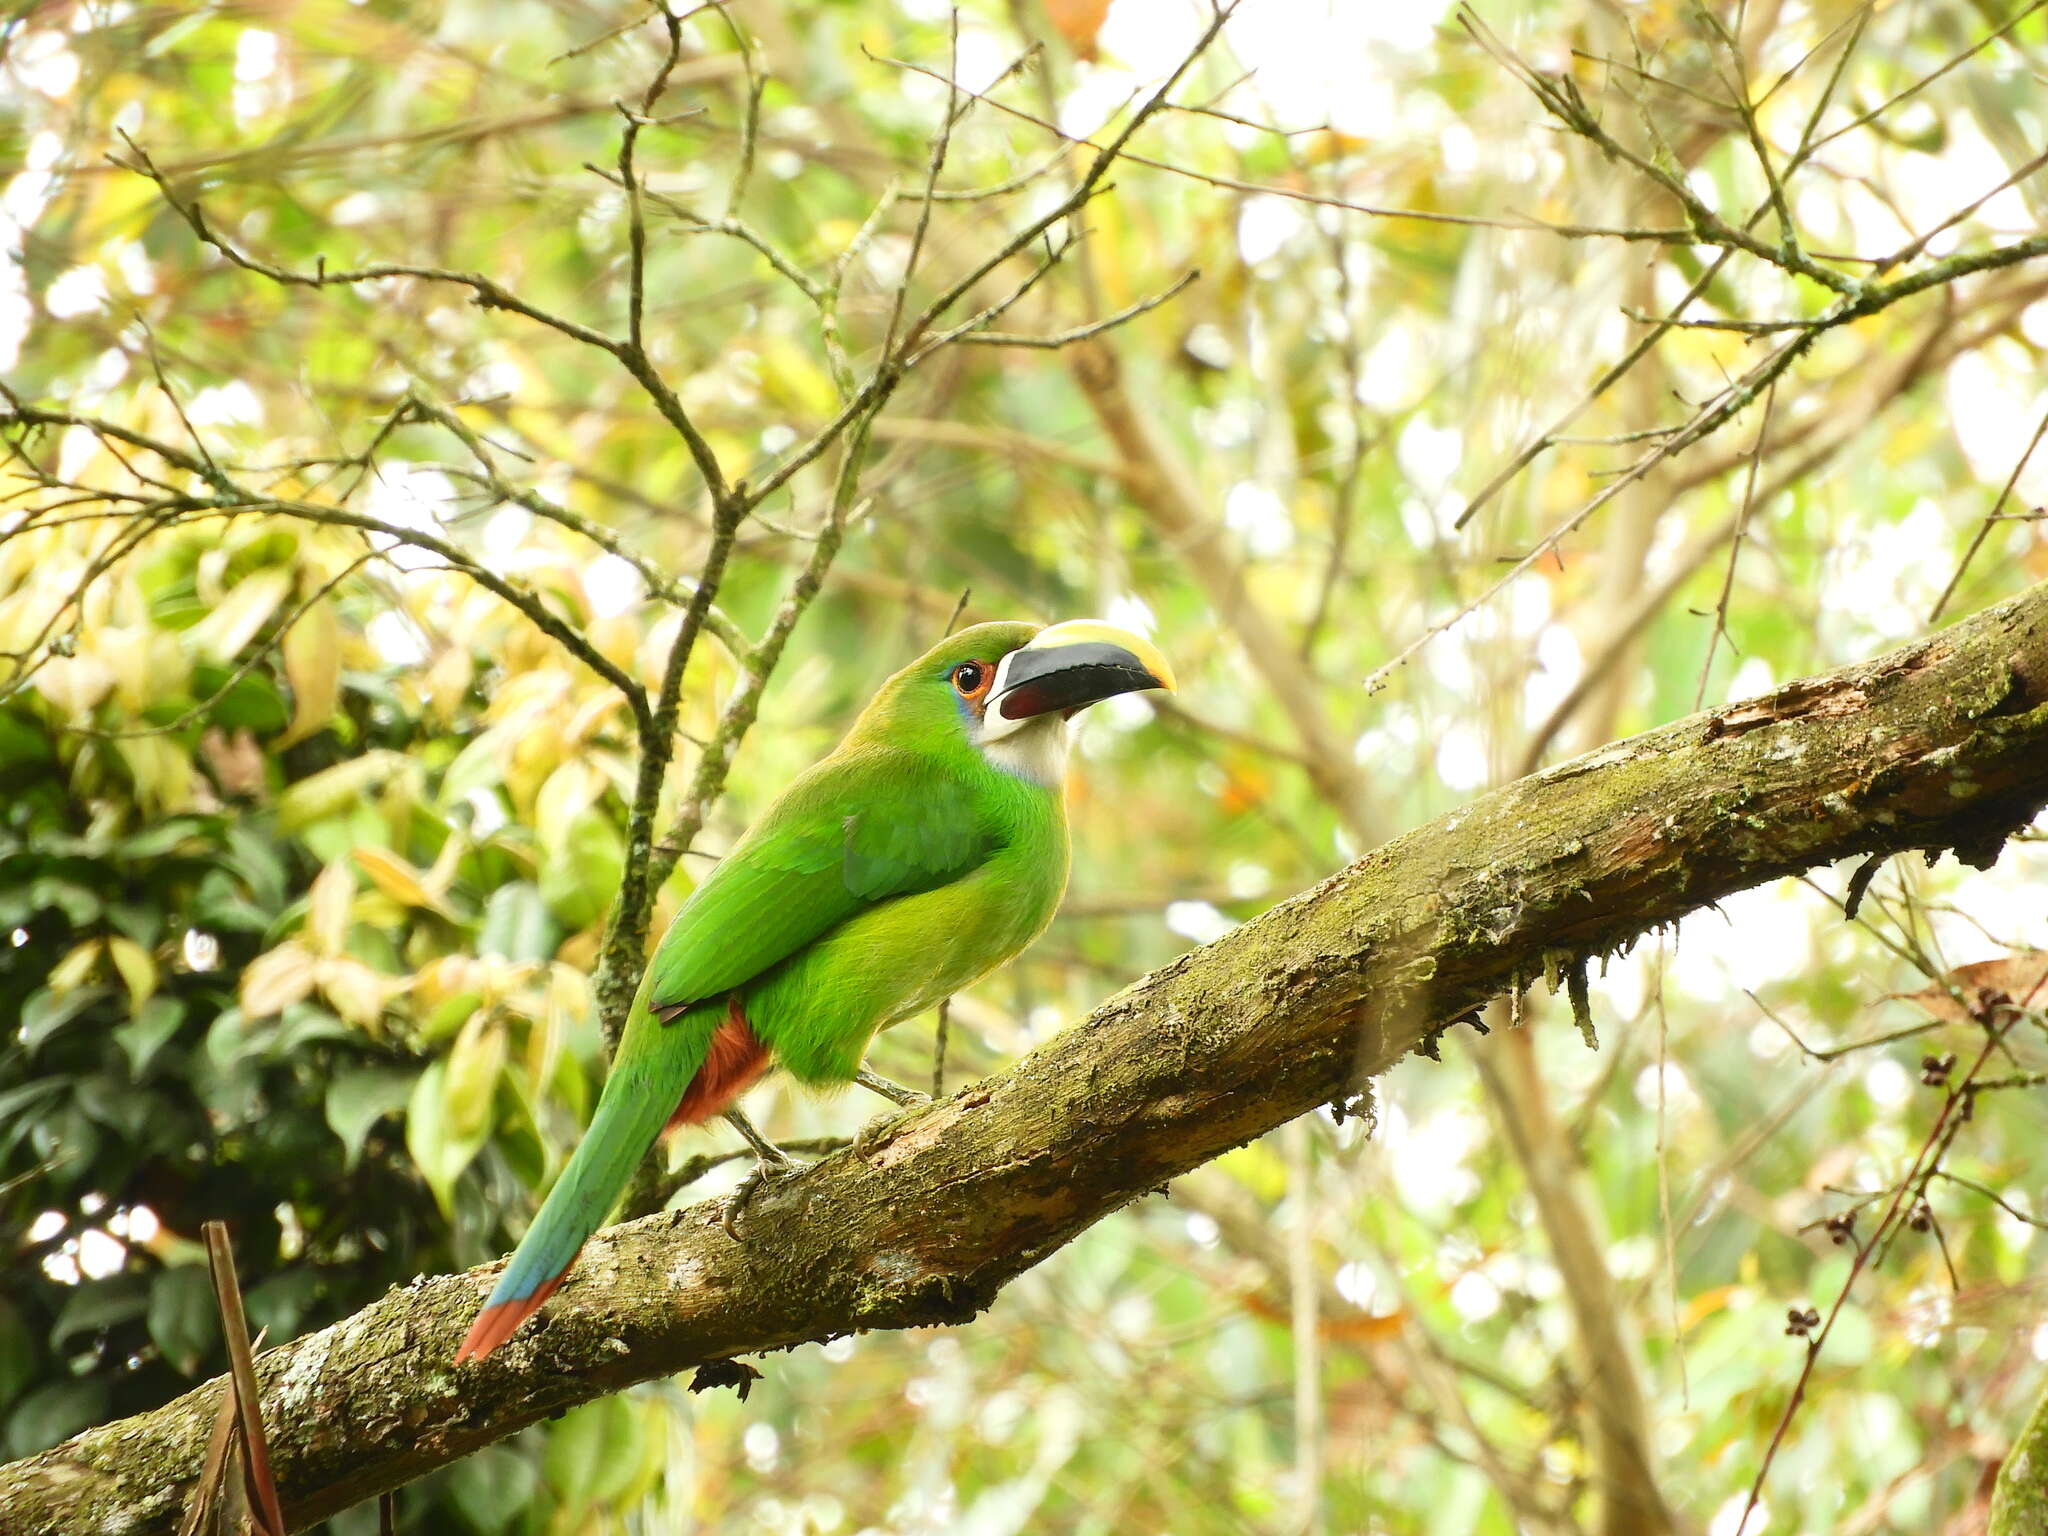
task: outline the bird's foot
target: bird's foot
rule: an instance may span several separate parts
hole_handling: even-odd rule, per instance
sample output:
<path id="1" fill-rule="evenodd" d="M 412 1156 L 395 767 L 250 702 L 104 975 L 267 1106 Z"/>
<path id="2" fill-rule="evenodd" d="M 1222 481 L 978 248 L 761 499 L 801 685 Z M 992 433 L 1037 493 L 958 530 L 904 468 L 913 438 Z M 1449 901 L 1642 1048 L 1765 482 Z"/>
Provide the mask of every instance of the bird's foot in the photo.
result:
<path id="1" fill-rule="evenodd" d="M 864 1159 L 880 1143 L 886 1139 L 889 1132 L 904 1118 L 900 1115 L 884 1113 L 867 1122 L 853 1138 L 850 1149 L 856 1159 Z"/>
<path id="2" fill-rule="evenodd" d="M 740 1134 L 755 1154 L 756 1164 L 728 1197 L 720 1218 L 720 1225 L 734 1241 L 743 1241 L 737 1227 L 738 1221 L 762 1186 L 769 1182 L 795 1176 L 811 1166 L 789 1156 L 760 1133 L 742 1113 L 735 1109 L 727 1111 L 725 1118 Z"/>
<path id="3" fill-rule="evenodd" d="M 865 1068 L 861 1068 L 855 1074 L 853 1081 L 890 1100 L 900 1107 L 908 1109 L 922 1107 L 933 1102 L 930 1095 L 910 1088 L 883 1077 Z"/>
<path id="4" fill-rule="evenodd" d="M 720 1224 L 728 1236 L 737 1242 L 744 1241 L 738 1227 L 738 1223 L 762 1187 L 767 1184 L 792 1178 L 807 1170 L 811 1164 L 796 1160 L 778 1152 L 774 1158 L 760 1158 L 727 1198 L 720 1216 Z"/>
<path id="5" fill-rule="evenodd" d="M 856 1072 L 853 1081 L 886 1098 L 903 1110 L 921 1108 L 933 1102 L 930 1095 L 909 1088 L 864 1068 Z M 884 1138 L 889 1129 L 904 1117 L 900 1114 L 885 1114 L 867 1123 L 853 1139 L 852 1149 L 856 1158 L 864 1158 L 877 1142 Z"/>

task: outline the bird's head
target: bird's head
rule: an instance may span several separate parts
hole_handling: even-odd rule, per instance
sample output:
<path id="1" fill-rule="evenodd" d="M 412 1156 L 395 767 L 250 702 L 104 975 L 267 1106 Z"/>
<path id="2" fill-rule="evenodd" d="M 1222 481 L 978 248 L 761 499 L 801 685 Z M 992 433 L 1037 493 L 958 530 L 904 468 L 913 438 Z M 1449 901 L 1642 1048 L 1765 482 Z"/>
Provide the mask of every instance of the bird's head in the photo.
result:
<path id="1" fill-rule="evenodd" d="M 1065 722 L 1082 708 L 1121 693 L 1174 686 L 1173 671 L 1159 650 L 1143 637 L 1099 621 L 1077 620 L 1046 626 L 1002 621 L 975 625 L 948 637 L 888 681 L 862 720 L 872 717 L 965 741 L 1001 770 L 1046 784 L 1059 782 L 1066 748 Z"/>

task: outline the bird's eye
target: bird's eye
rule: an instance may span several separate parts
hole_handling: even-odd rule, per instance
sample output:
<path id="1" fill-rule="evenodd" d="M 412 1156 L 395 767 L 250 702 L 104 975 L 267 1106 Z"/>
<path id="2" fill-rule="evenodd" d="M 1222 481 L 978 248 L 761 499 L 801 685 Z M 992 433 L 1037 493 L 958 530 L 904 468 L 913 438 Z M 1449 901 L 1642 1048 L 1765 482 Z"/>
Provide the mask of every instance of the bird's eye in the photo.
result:
<path id="1" fill-rule="evenodd" d="M 990 681 L 991 671 L 985 664 L 977 661 L 966 661 L 953 668 L 951 680 L 958 693 L 964 698 L 973 699 L 979 697 Z"/>

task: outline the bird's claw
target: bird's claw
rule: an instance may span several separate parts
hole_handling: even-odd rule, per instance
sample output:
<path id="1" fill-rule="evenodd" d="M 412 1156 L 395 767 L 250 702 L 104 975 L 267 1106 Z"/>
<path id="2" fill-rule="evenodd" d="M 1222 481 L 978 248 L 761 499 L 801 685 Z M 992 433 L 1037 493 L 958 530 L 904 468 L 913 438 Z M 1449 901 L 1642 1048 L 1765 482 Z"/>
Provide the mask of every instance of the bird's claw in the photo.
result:
<path id="1" fill-rule="evenodd" d="M 738 1229 L 738 1222 L 760 1189 L 767 1183 L 795 1177 L 812 1166 L 778 1153 L 776 1157 L 760 1157 L 753 1168 L 727 1198 L 720 1216 L 720 1226 L 735 1243 L 744 1241 Z"/>
<path id="2" fill-rule="evenodd" d="M 854 1082 L 888 1099 L 900 1107 L 906 1109 L 923 1107 L 933 1102 L 931 1095 L 907 1087 L 863 1068 L 854 1075 Z"/>
<path id="3" fill-rule="evenodd" d="M 884 1113 L 870 1120 L 855 1135 L 849 1148 L 856 1159 L 864 1159 L 875 1146 L 886 1139 L 887 1133 L 905 1117 L 901 1115 Z"/>

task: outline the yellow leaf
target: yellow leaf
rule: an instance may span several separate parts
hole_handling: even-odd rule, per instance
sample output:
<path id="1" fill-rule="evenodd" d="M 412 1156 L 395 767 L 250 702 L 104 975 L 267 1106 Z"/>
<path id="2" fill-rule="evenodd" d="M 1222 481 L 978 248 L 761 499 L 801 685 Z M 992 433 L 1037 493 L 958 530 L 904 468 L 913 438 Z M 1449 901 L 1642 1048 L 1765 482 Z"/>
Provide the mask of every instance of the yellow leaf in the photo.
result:
<path id="1" fill-rule="evenodd" d="M 450 1130 L 459 1138 L 475 1137 L 487 1126 L 496 1085 L 505 1063 L 507 1044 L 505 1028 L 491 1014 L 480 1010 L 469 1019 L 448 1055 L 444 1105 Z"/>
<path id="2" fill-rule="evenodd" d="M 318 960 L 314 978 L 322 994 L 340 1016 L 360 1028 L 373 1031 L 380 1022 L 388 996 L 404 984 L 382 975 L 363 963 L 348 956 L 333 956 Z"/>
<path id="3" fill-rule="evenodd" d="M 137 1009 L 153 995 L 158 986 L 158 969 L 152 957 L 141 945 L 123 935 L 112 935 L 106 941 L 109 954 L 128 991 L 132 1009 Z"/>
<path id="4" fill-rule="evenodd" d="M 47 985 L 52 993 L 60 995 L 75 989 L 89 979 L 96 968 L 103 946 L 99 940 L 89 940 L 74 947 L 48 974 Z"/>
<path id="5" fill-rule="evenodd" d="M 453 997 L 468 993 L 480 993 L 483 984 L 481 965 L 473 956 L 457 953 L 443 955 L 430 960 L 415 973 L 411 985 L 414 1001 L 423 1011 L 436 1008 Z"/>
<path id="6" fill-rule="evenodd" d="M 74 718 L 90 711 L 115 687 L 115 671 L 98 657 L 89 655 L 50 658 L 34 674 L 34 686 L 43 697 L 66 715 Z"/>
<path id="7" fill-rule="evenodd" d="M 533 823 L 542 847 L 551 851 L 559 849 L 575 821 L 597 801 L 605 787 L 602 777 L 590 763 L 579 757 L 564 763 L 549 776 L 537 795 L 534 806 Z"/>
<path id="8" fill-rule="evenodd" d="M 268 1017 L 305 998 L 313 987 L 316 965 L 315 956 L 295 941 L 288 941 L 257 958 L 244 970 L 241 987 L 241 1006 L 246 1019 L 253 1020 Z"/>
<path id="9" fill-rule="evenodd" d="M 413 865 L 390 851 L 373 845 L 366 845 L 354 849 L 355 860 L 376 887 L 386 895 L 403 905 L 428 909 L 453 921 L 456 915 L 440 895 Z"/>
<path id="10" fill-rule="evenodd" d="M 125 711 L 139 712 L 160 695 L 153 695 L 149 683 L 150 661 L 149 639 L 158 632 L 139 626 L 109 625 L 95 630 L 90 639 L 94 656 L 103 661 L 113 676 L 117 700 Z"/>
<path id="11" fill-rule="evenodd" d="M 290 572 L 274 567 L 255 572 L 236 584 L 209 613 L 185 632 L 187 645 L 200 657 L 224 664 L 233 661 L 246 648 L 291 590 L 294 581 Z"/>
<path id="12" fill-rule="evenodd" d="M 551 1077 L 568 1033 L 590 1014 L 592 997 L 588 979 L 584 973 L 571 966 L 557 962 L 550 965 L 540 1028 L 531 1031 L 528 1043 L 528 1072 L 537 1090 L 542 1089 Z"/>
<path id="13" fill-rule="evenodd" d="M 427 1040 L 438 1039 L 455 1030 L 482 1003 L 486 977 L 481 963 L 466 955 L 445 955 L 430 962 L 415 975 L 411 986 L 414 1014 Z"/>
<path id="14" fill-rule="evenodd" d="M 284 666 L 294 699 L 294 717 L 285 732 L 274 744 L 274 749 L 286 748 L 316 733 L 332 718 L 338 700 L 342 637 L 338 615 L 332 602 L 324 598 L 313 603 L 286 632 L 281 643 Z"/>
<path id="15" fill-rule="evenodd" d="M 402 753 L 380 749 L 338 764 L 291 785 L 276 800 L 280 831 L 296 832 L 311 824 L 351 809 L 369 792 L 410 765 Z"/>
<path id="16" fill-rule="evenodd" d="M 437 718 L 445 723 L 451 721 L 466 695 L 475 674 L 474 663 L 466 646 L 450 645 L 442 647 L 425 672 L 424 692 L 428 703 Z"/>
<path id="17" fill-rule="evenodd" d="M 165 736 L 143 736 L 116 741 L 115 746 L 132 780 L 137 798 L 146 810 L 158 815 L 170 814 L 187 808 L 193 802 L 193 765 L 185 750 Z"/>
<path id="18" fill-rule="evenodd" d="M 355 889 L 354 879 L 345 863 L 339 860 L 326 867 L 314 881 L 311 890 L 307 933 L 311 948 L 320 955 L 340 955 L 345 944 Z"/>
<path id="19" fill-rule="evenodd" d="M 426 889 L 437 896 L 444 896 L 454 879 L 462 856 L 467 848 L 467 839 L 452 832 L 444 840 L 431 868 L 424 873 L 423 880 Z"/>

